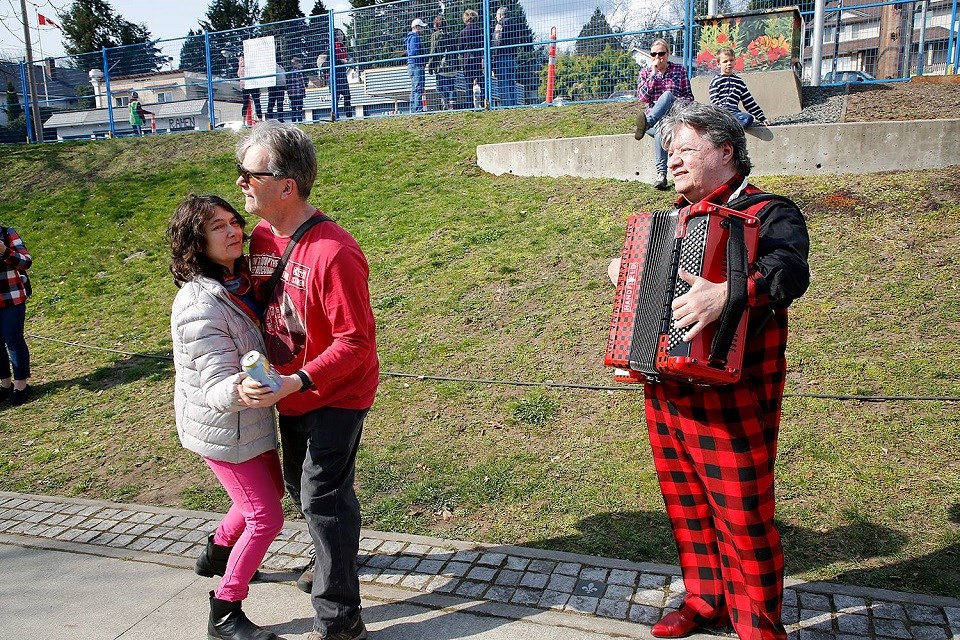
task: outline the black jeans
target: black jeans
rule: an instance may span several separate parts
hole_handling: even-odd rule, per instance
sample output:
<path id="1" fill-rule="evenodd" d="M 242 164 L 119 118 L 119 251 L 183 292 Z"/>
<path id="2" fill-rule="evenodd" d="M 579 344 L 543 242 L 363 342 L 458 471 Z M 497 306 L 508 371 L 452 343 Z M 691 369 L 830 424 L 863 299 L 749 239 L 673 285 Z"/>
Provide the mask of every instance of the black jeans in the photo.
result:
<path id="1" fill-rule="evenodd" d="M 356 456 L 367 410 L 321 408 L 300 416 L 279 416 L 285 485 L 290 495 L 305 517 L 316 550 L 316 561 L 312 595 L 312 601 L 316 614 L 313 629 L 323 632 L 335 632 L 344 629 L 355 621 L 360 611 L 360 592 L 356 561 L 359 547 L 361 521 L 359 504 L 354 488 Z"/>

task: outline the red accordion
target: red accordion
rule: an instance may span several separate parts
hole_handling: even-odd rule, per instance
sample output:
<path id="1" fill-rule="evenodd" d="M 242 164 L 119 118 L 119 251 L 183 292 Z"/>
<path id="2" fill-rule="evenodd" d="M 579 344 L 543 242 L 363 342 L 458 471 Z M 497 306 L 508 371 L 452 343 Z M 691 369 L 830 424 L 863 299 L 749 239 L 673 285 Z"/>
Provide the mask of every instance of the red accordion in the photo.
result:
<path id="1" fill-rule="evenodd" d="M 632 216 L 628 219 L 604 364 L 616 368 L 615 379 L 625 382 L 657 381 L 667 379 L 713 385 L 735 383 L 741 375 L 747 321 L 746 304 L 747 277 L 756 257 L 760 223 L 757 217 L 716 204 L 702 202 L 679 210 L 647 212 Z M 679 268 L 713 282 L 727 282 L 728 300 L 721 318 L 709 325 L 689 342 L 684 342 L 682 336 L 688 329 L 674 329 L 671 305 L 675 298 L 689 291 L 690 286 L 678 276 Z"/>

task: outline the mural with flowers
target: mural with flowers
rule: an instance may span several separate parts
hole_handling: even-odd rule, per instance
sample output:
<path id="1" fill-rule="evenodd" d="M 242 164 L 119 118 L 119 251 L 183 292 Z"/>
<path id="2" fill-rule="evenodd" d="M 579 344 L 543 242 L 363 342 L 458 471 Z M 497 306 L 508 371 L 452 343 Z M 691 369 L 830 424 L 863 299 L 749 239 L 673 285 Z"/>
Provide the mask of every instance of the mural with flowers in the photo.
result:
<path id="1" fill-rule="evenodd" d="M 699 20 L 700 36 L 696 64 L 698 76 L 718 73 L 717 53 L 725 47 L 732 48 L 735 56 L 734 73 L 746 73 L 788 69 L 794 69 L 794 63 L 799 61 L 801 38 L 803 30 L 802 20 L 798 8 L 782 9 L 721 16 Z"/>

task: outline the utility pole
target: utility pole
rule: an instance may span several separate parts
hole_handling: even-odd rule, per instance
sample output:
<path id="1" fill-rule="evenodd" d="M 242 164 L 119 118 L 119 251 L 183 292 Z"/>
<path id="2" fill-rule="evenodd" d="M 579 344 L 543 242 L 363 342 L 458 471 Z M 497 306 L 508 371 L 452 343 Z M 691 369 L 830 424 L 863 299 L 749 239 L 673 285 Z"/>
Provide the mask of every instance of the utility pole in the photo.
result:
<path id="1" fill-rule="evenodd" d="M 34 134 L 38 142 L 43 142 L 43 131 L 35 83 L 32 52 L 31 38 L 25 0 L 20 1 L 21 7 L 26 55 L 27 73 L 27 80 L 29 96 L 25 96 L 31 107 L 30 112 L 32 116 L 33 128 Z"/>

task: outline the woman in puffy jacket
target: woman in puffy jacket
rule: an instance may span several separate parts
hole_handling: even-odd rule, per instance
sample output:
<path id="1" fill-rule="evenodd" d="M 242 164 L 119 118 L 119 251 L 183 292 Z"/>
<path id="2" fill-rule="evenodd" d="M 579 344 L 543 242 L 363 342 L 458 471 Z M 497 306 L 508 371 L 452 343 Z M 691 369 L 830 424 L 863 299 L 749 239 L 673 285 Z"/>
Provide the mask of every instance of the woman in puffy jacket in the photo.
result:
<path id="1" fill-rule="evenodd" d="M 196 562 L 196 573 L 206 576 L 223 575 L 216 590 L 210 592 L 209 637 L 225 640 L 272 640 L 276 635 L 253 624 L 241 611 L 241 602 L 247 597 L 250 583 L 271 544 L 284 525 L 281 501 L 284 492 L 273 409 L 246 408 L 238 394 L 237 385 L 245 376 L 239 361 L 250 350 L 264 351 L 261 330 L 261 312 L 253 300 L 250 278 L 243 252 L 245 219 L 228 203 L 215 195 L 190 196 L 180 203 L 169 224 L 168 233 L 171 249 L 171 272 L 179 290 L 172 306 L 171 325 L 176 375 L 175 408 L 178 435 L 183 446 L 203 457 L 232 500 L 232 505 Z"/>

